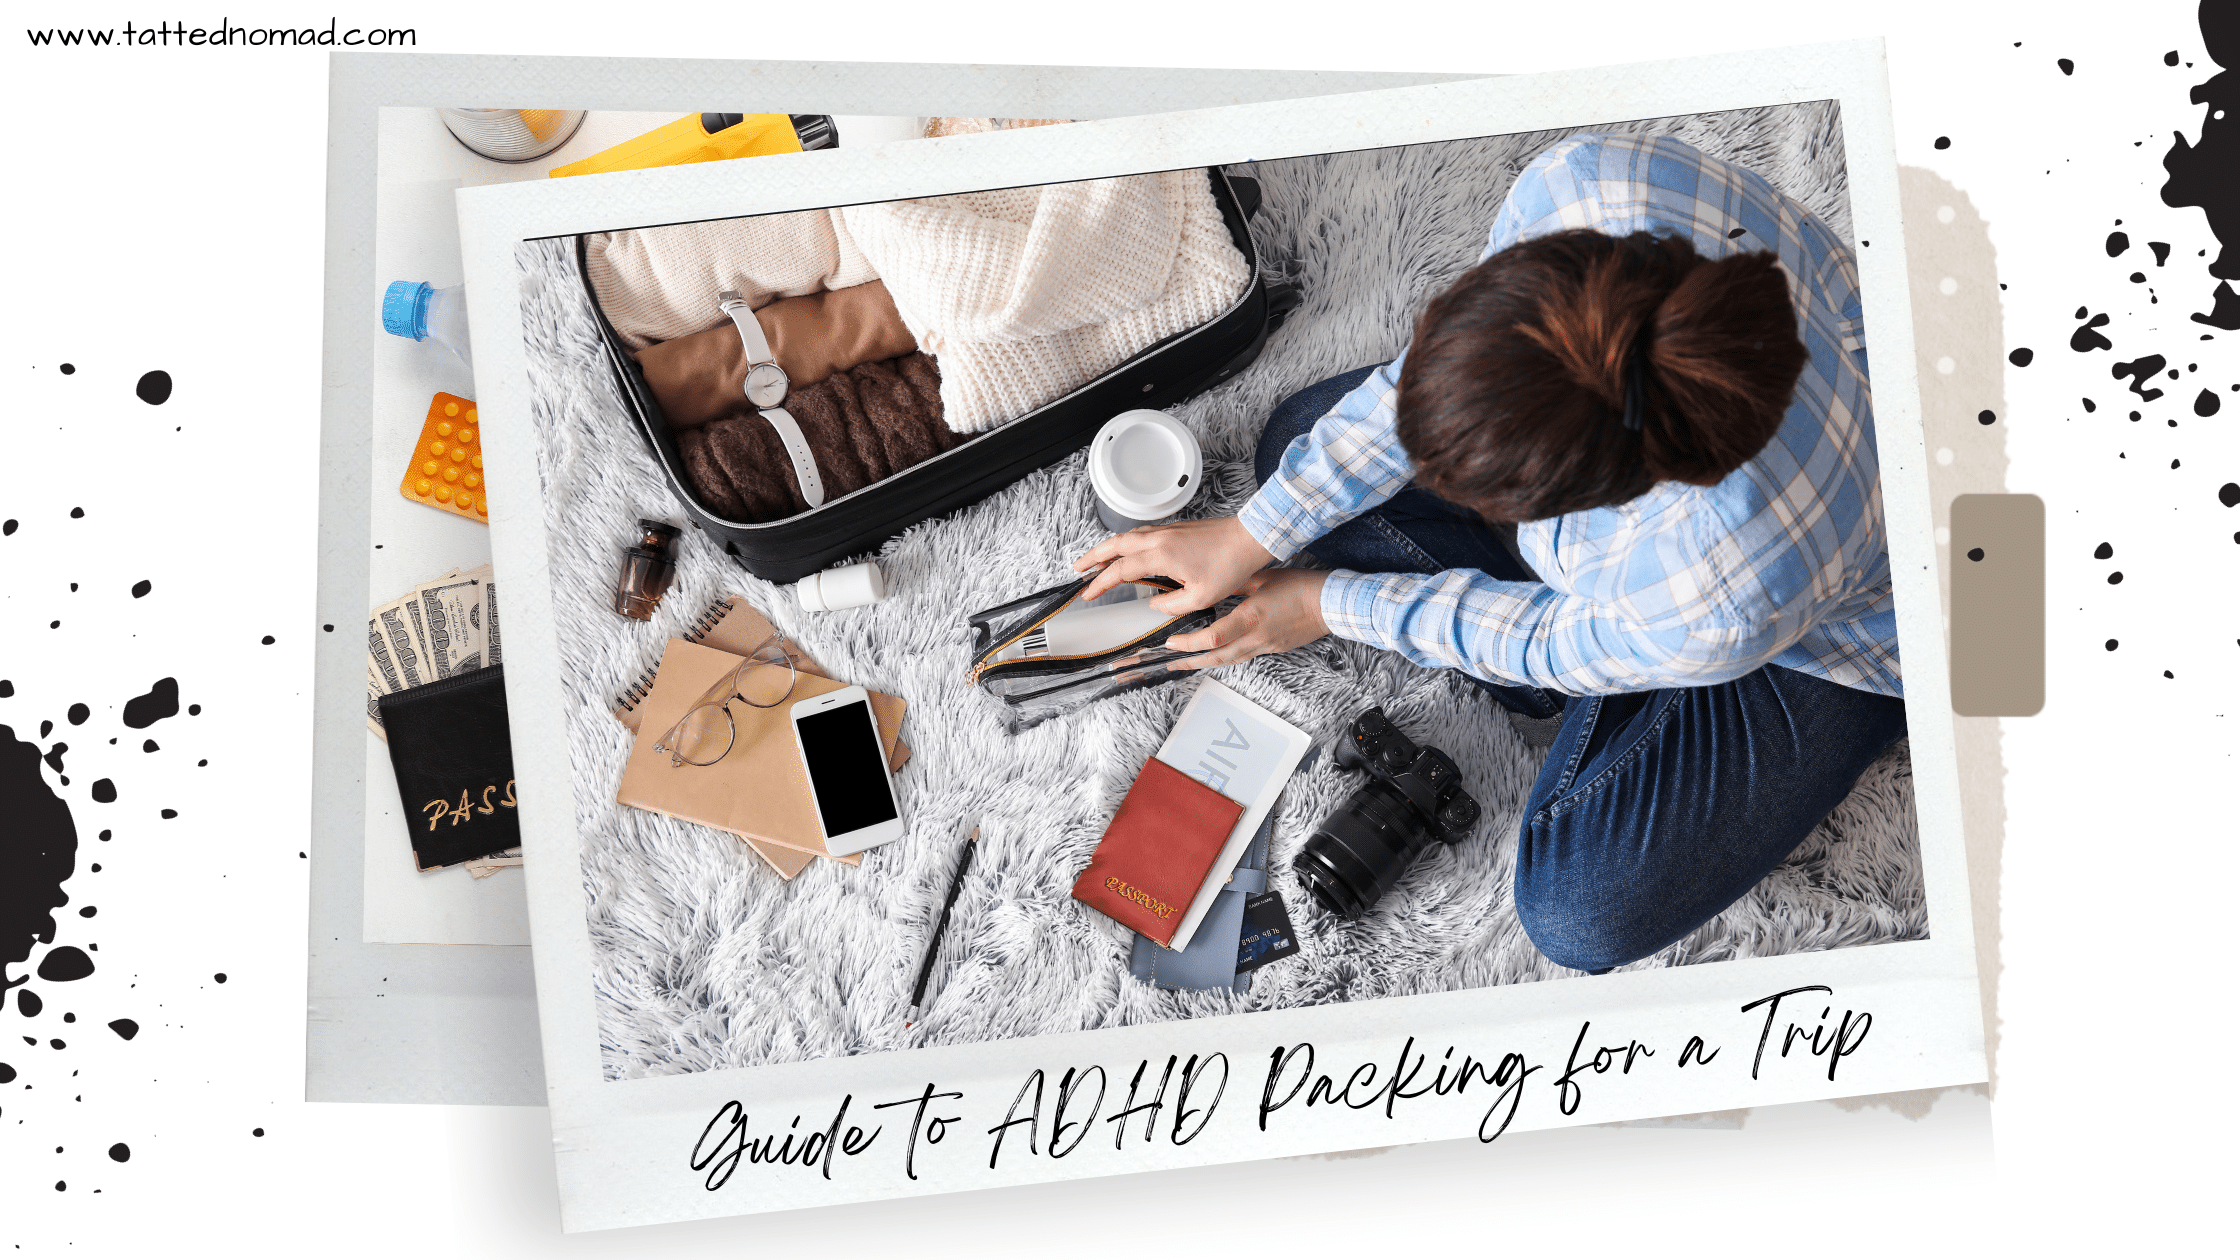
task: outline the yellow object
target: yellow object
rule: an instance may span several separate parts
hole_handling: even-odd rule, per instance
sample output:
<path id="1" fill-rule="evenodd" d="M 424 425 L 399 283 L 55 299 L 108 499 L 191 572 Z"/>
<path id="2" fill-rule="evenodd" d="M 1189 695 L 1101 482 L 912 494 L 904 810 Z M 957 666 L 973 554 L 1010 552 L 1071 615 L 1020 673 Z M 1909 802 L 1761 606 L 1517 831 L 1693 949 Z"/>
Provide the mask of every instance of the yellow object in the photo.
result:
<path id="1" fill-rule="evenodd" d="M 733 159 L 799 151 L 803 148 L 789 114 L 748 114 L 738 122 L 712 134 L 705 129 L 702 115 L 694 113 L 581 160 L 551 169 L 550 178 Z"/>
<path id="2" fill-rule="evenodd" d="M 400 493 L 408 499 L 486 524 L 489 510 L 486 495 L 480 493 L 481 477 L 475 473 L 463 474 L 459 466 L 469 461 L 475 470 L 484 466 L 478 442 L 477 412 L 473 401 L 439 392 L 432 399 L 428 415 L 400 485 Z"/>

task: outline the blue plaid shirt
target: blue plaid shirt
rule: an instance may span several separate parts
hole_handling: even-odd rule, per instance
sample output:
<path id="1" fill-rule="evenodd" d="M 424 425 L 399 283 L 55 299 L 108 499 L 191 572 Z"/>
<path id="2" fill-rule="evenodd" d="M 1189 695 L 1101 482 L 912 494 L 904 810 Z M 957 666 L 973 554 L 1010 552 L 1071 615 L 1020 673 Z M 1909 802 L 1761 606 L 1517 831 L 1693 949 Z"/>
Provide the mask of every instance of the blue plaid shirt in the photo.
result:
<path id="1" fill-rule="evenodd" d="M 1855 259 L 1827 227 L 1755 174 L 1698 152 L 1675 138 L 1589 135 L 1568 138 L 1540 154 L 1520 174 L 1495 218 L 1484 257 L 1526 239 L 1572 228 L 1681 234 L 1706 258 L 1771 249 L 1787 275 L 1809 358 L 1781 426 L 1765 450 L 1712 487 L 1663 482 L 1631 501 L 1519 525 L 1518 548 L 1543 583 L 1510 582 L 1470 569 L 1423 575 L 1332 572 L 1323 589 L 1320 611 L 1333 633 L 1399 652 L 1422 666 L 1455 668 L 1489 680 L 1588 694 L 1709 685 L 1738 678 L 1771 663 L 1879 694 L 1902 695 L 1891 585 Z M 1251 535 L 1281 561 L 1408 486 L 1415 469 L 1395 434 L 1397 385 L 1405 355 L 1373 373 L 1286 451 L 1278 471 L 1240 514 Z"/>

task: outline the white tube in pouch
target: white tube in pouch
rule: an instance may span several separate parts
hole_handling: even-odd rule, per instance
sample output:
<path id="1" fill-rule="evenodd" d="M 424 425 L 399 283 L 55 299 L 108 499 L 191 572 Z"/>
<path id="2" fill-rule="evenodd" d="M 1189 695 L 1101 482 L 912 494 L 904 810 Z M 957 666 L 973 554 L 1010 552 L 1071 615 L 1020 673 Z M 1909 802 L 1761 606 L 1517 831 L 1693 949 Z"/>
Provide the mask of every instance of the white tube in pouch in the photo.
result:
<path id="1" fill-rule="evenodd" d="M 883 575 L 875 563 L 867 561 L 809 575 L 794 585 L 797 598 L 803 610 L 814 612 L 833 611 L 872 604 L 883 599 L 885 592 Z"/>

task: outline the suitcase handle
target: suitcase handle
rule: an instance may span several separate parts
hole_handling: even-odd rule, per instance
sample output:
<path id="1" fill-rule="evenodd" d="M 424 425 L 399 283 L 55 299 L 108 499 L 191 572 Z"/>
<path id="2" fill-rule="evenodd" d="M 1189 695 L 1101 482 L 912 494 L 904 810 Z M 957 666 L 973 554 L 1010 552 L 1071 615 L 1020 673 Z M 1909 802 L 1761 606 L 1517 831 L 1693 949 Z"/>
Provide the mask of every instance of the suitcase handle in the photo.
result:
<path id="1" fill-rule="evenodd" d="M 1224 174 L 1236 198 L 1243 218 L 1248 221 L 1255 217 L 1263 202 L 1262 188 L 1259 181 L 1253 177 L 1229 174 L 1225 170 Z"/>

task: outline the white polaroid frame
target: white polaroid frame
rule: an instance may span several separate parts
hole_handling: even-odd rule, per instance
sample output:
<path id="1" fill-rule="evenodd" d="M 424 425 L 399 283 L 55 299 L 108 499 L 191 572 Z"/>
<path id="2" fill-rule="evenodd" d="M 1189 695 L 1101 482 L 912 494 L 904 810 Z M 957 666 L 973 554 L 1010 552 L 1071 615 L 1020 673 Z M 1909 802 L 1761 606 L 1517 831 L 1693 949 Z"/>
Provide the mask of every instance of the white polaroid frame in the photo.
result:
<path id="1" fill-rule="evenodd" d="M 925 115 L 1095 118 L 1445 81 L 1468 76 L 1402 72 L 969 65 L 437 54 L 386 51 L 331 53 L 327 285 L 321 414 L 319 607 L 337 624 L 350 624 L 374 599 L 370 572 L 375 337 L 366 332 L 367 294 L 374 290 L 381 118 L 388 108 L 420 110 L 470 100 L 540 101 L 603 112 L 690 112 L 713 98 L 752 110 L 820 112 L 838 116 Z M 544 1105 L 546 1099 L 529 949 L 379 944 L 363 942 L 367 806 L 360 652 L 343 637 L 320 637 L 309 859 L 311 882 L 305 1090 L 310 1101 Z M 526 931 L 526 889 L 507 878 Z"/>
<path id="2" fill-rule="evenodd" d="M 493 489 L 496 563 L 510 585 L 507 669 L 547 1080 L 565 1228 L 583 1230 L 1452 1138 L 1978 1082 L 1987 1077 L 1978 982 L 1891 118 L 1881 41 L 1862 41 L 1491 79 L 1028 130 L 832 154 L 761 158 L 750 186 L 709 165 L 461 191 L 458 201 Z M 523 240 L 647 224 L 726 217 L 1829 99 L 1840 104 L 1856 233 L 1875 244 L 1857 258 L 1877 360 L 1875 414 L 1900 637 L 1906 647 L 1908 717 L 1930 938 L 1814 953 L 648 1079 L 606 1081 L 601 1067 L 545 529 L 533 444 L 515 248 Z"/>
<path id="3" fill-rule="evenodd" d="M 886 753 L 880 742 L 876 722 L 870 707 L 868 690 L 858 684 L 821 695 L 807 698 L 792 704 L 789 714 L 796 745 L 807 771 L 809 753 L 801 739 L 800 724 L 802 718 L 853 704 L 861 708 L 864 733 L 869 749 L 867 763 L 875 768 L 897 813 L 890 819 L 837 836 L 826 833 L 823 838 L 827 851 L 834 856 L 850 855 L 901 838 L 905 828 Z M 817 793 L 814 773 L 808 774 L 812 799 L 816 804 L 822 827 L 823 803 Z"/>

